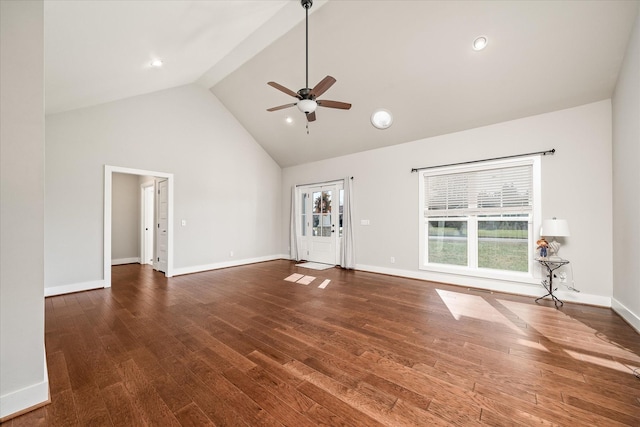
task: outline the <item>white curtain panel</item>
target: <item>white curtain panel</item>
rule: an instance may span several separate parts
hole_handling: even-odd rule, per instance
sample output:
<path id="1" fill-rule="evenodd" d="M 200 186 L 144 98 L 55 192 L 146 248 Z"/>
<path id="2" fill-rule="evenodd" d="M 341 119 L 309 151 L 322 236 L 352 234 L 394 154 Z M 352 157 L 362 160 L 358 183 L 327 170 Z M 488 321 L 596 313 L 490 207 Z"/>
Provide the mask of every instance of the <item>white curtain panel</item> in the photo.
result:
<path id="1" fill-rule="evenodd" d="M 353 197 L 353 189 L 351 176 L 344 179 L 343 222 L 343 234 L 341 246 L 341 252 L 340 267 L 348 269 L 354 269 L 356 264 L 355 261 L 355 246 L 354 227 L 352 203 Z"/>
<path id="2" fill-rule="evenodd" d="M 298 252 L 298 237 L 297 233 L 299 218 L 299 205 L 298 201 L 296 197 L 297 190 L 295 184 L 292 188 L 291 199 L 290 238 L 290 258 L 294 260 L 299 261 L 300 260 Z"/>

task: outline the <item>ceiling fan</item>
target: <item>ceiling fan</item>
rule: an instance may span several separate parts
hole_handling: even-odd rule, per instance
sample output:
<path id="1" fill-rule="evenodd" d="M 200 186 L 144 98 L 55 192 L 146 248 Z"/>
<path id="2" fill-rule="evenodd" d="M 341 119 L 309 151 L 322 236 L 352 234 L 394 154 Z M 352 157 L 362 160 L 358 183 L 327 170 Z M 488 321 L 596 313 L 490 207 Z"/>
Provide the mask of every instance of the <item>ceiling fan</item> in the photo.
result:
<path id="1" fill-rule="evenodd" d="M 301 0 L 301 4 L 306 12 L 306 87 L 295 92 L 273 81 L 268 82 L 269 85 L 299 100 L 296 102 L 292 103 L 270 108 L 266 111 L 275 111 L 295 106 L 306 115 L 307 122 L 311 122 L 316 120 L 316 116 L 315 111 L 318 106 L 322 107 L 349 110 L 352 105 L 344 102 L 316 99 L 321 95 L 327 91 L 336 81 L 336 79 L 328 75 L 312 88 L 309 88 L 308 77 L 308 16 L 309 10 L 313 4 L 313 0 Z"/>

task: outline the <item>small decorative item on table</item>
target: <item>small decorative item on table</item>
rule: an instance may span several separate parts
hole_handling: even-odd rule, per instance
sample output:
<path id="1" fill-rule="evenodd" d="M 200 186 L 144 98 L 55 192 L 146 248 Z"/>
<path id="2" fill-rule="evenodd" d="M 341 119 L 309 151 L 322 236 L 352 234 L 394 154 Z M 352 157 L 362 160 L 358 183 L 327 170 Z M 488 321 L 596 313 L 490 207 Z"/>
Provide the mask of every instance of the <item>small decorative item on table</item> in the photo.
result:
<path id="1" fill-rule="evenodd" d="M 541 258 L 545 258 L 547 257 L 549 244 L 546 240 L 545 238 L 541 238 L 535 243 L 538 245 L 536 249 L 539 250 L 539 254 Z"/>

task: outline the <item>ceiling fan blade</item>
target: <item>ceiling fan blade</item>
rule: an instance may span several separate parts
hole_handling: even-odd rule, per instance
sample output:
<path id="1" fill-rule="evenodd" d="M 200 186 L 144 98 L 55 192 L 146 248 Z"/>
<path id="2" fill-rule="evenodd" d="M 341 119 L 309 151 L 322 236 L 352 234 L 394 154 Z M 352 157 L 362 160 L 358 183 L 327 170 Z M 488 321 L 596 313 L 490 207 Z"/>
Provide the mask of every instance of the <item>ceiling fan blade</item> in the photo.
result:
<path id="1" fill-rule="evenodd" d="M 267 84 L 287 94 L 296 98 L 301 99 L 299 95 L 295 92 L 275 82 L 268 82 Z"/>
<path id="2" fill-rule="evenodd" d="M 343 109 L 347 110 L 351 108 L 352 105 L 349 103 L 327 100 L 317 100 L 317 105 L 320 106 L 328 108 L 332 108 Z"/>
<path id="3" fill-rule="evenodd" d="M 291 107 L 296 105 L 298 103 L 293 103 L 289 104 L 283 105 L 275 107 L 273 107 L 266 110 L 271 112 Z"/>
<path id="4" fill-rule="evenodd" d="M 310 95 L 313 97 L 317 97 L 321 95 L 329 89 L 336 81 L 336 79 L 330 76 L 327 76 L 322 80 L 311 90 Z"/>
<path id="5" fill-rule="evenodd" d="M 316 120 L 316 115 L 315 110 L 314 112 L 306 114 L 307 120 L 308 122 L 312 122 Z"/>

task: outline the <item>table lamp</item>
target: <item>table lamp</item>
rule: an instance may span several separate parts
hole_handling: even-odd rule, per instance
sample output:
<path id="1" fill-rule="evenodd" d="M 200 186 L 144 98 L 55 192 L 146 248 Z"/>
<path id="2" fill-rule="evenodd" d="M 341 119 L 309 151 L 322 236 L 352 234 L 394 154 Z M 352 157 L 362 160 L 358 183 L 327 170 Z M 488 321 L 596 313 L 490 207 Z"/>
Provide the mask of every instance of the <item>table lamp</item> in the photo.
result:
<path id="1" fill-rule="evenodd" d="M 557 219 L 554 217 L 553 219 L 543 220 L 540 232 L 540 236 L 552 237 L 553 241 L 549 242 L 549 259 L 561 259 L 558 255 L 559 249 L 561 245 L 555 238 L 558 237 L 565 237 L 570 236 L 570 233 L 567 221 L 563 219 Z"/>

